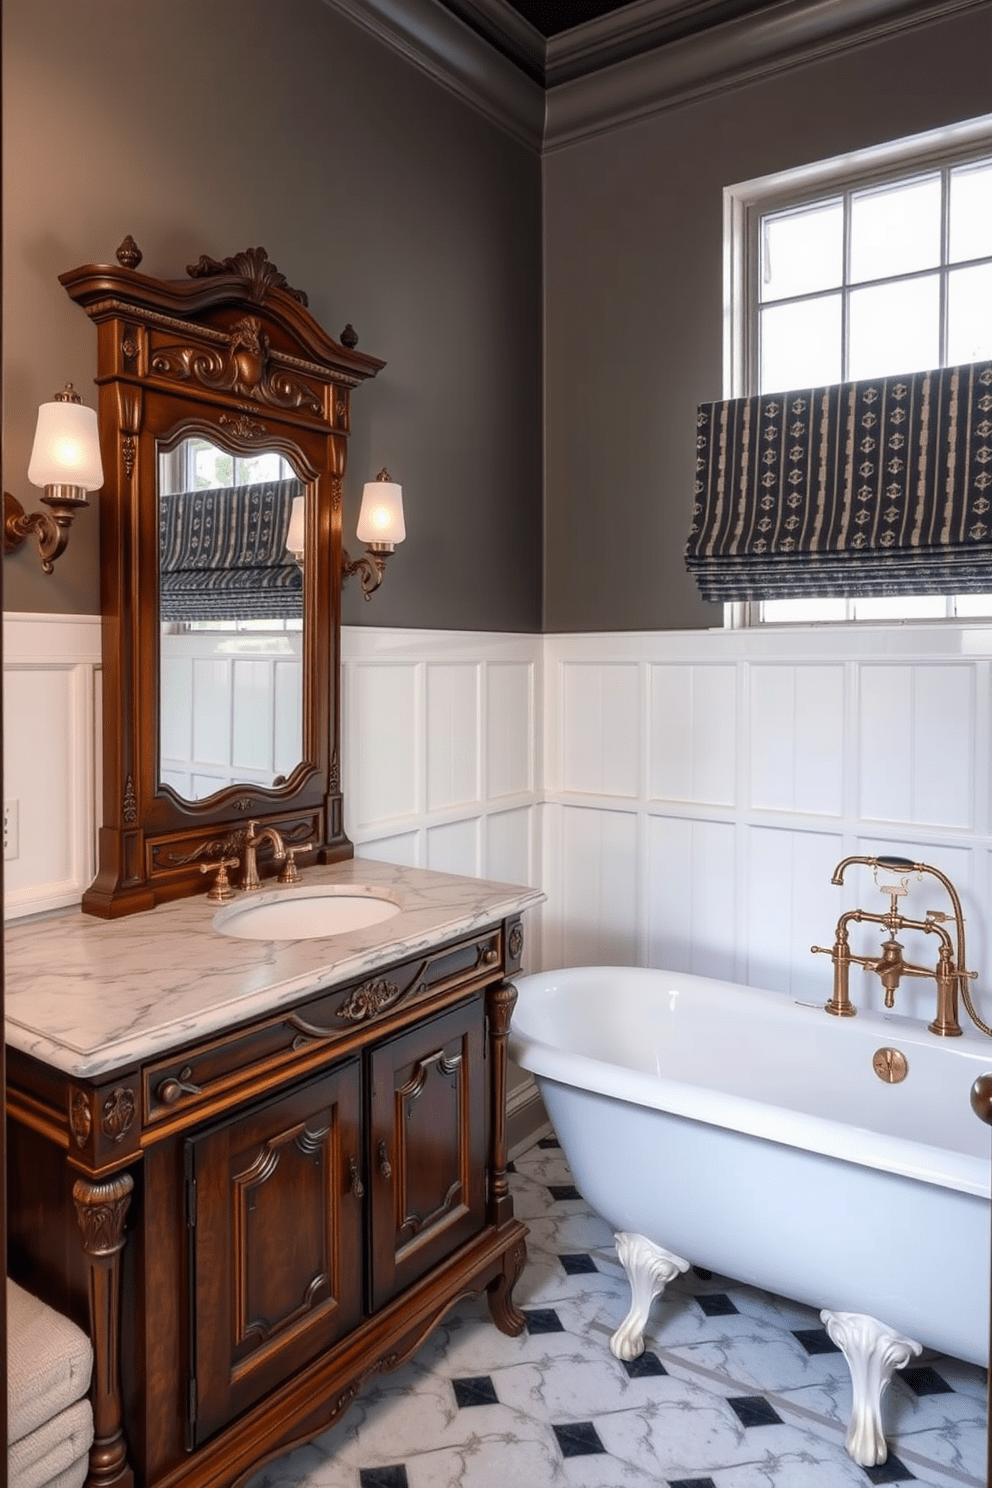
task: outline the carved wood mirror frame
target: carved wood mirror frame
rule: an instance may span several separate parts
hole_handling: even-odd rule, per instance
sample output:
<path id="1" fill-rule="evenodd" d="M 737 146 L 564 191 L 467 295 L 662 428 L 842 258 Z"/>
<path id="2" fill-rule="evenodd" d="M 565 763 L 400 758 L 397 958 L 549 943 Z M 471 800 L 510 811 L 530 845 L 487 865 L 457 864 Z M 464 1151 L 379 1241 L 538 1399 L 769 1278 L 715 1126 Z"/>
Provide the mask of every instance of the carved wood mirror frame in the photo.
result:
<path id="1" fill-rule="evenodd" d="M 288 844 L 310 842 L 320 863 L 352 856 L 344 830 L 340 772 L 340 675 L 341 509 L 352 389 L 385 364 L 356 351 L 350 326 L 336 342 L 312 319 L 304 294 L 289 287 L 261 247 L 219 262 L 203 256 L 183 280 L 159 280 L 139 273 L 140 253 L 126 238 L 115 266 L 87 265 L 59 276 L 61 284 L 97 325 L 100 439 L 106 481 L 100 496 L 103 689 L 103 811 L 97 878 L 82 899 L 83 911 L 109 919 L 208 888 L 201 864 L 238 852 L 249 818 L 277 827 Z M 232 785 L 200 801 L 187 801 L 160 780 L 158 449 L 179 439 L 182 432 L 211 437 L 234 453 L 276 449 L 289 456 L 306 484 L 307 526 L 304 562 L 302 763 L 278 786 Z"/>

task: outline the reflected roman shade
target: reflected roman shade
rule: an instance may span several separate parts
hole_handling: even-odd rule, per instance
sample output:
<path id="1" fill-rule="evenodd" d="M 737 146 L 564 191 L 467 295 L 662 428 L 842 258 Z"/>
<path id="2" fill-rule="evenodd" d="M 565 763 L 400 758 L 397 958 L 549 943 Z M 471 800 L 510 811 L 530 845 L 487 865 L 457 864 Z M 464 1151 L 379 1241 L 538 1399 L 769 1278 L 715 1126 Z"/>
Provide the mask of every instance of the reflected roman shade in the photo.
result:
<path id="1" fill-rule="evenodd" d="M 303 485 L 298 479 L 293 479 L 167 495 L 160 497 L 160 614 L 165 621 L 296 618 L 302 615 L 302 573 L 285 547 L 293 498 L 303 494 Z"/>
<path id="2" fill-rule="evenodd" d="M 685 559 L 704 599 L 722 602 L 812 596 L 871 596 L 992 591 L 992 362 L 981 362 L 905 376 L 861 381 L 771 395 L 702 404 L 698 410 L 696 504 Z"/>

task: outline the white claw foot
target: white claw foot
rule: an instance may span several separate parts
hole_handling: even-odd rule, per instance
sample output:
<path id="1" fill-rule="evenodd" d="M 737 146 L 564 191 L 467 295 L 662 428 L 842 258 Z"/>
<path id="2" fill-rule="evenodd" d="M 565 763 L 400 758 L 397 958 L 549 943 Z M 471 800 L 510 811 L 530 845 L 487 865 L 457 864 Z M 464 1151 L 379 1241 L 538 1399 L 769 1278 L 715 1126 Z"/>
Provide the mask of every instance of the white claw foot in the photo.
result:
<path id="1" fill-rule="evenodd" d="M 881 1400 L 895 1369 L 904 1367 L 910 1359 L 921 1352 L 921 1344 L 898 1334 L 878 1320 L 867 1315 L 823 1310 L 820 1315 L 830 1338 L 842 1351 L 848 1364 L 852 1382 L 852 1410 L 845 1440 L 847 1452 L 856 1463 L 865 1468 L 885 1463 L 888 1451 L 881 1424 Z"/>
<path id="2" fill-rule="evenodd" d="M 616 1250 L 631 1289 L 631 1304 L 629 1312 L 610 1340 L 610 1351 L 619 1359 L 629 1361 L 641 1355 L 644 1349 L 643 1335 L 652 1302 L 675 1276 L 688 1270 L 689 1262 L 658 1246 L 641 1235 L 630 1232 L 620 1232 L 615 1235 Z"/>

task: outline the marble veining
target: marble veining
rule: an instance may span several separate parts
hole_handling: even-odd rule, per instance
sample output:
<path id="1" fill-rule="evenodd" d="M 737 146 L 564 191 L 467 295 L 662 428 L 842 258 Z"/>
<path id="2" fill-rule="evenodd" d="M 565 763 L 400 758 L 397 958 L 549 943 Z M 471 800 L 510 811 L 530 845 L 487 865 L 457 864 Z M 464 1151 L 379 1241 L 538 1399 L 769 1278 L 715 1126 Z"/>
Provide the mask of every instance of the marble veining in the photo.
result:
<path id="1" fill-rule="evenodd" d="M 300 885 L 331 885 L 386 894 L 402 905 L 400 914 L 379 924 L 325 938 L 292 941 L 238 940 L 214 928 L 217 906 L 201 895 L 180 900 L 110 922 L 69 909 L 11 925 L 6 930 L 6 1036 L 9 1044 L 79 1078 L 99 1076 L 187 1041 L 276 1010 L 306 994 L 333 987 L 398 960 L 425 954 L 450 939 L 539 904 L 545 896 L 539 890 L 357 858 L 301 871 Z M 252 898 L 258 904 L 279 894 L 274 884 Z"/>

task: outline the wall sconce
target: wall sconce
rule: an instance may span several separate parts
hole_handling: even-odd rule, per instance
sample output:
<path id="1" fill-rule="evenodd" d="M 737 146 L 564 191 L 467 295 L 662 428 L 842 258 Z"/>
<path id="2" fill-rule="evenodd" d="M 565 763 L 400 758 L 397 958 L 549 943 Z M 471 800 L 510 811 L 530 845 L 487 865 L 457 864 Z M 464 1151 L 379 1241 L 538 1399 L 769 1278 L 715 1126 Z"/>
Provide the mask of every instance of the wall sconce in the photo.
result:
<path id="1" fill-rule="evenodd" d="M 87 493 L 103 486 L 103 471 L 99 447 L 97 414 L 83 403 L 70 382 L 65 389 L 40 407 L 33 448 L 28 469 L 28 480 L 45 490 L 41 499 L 51 510 L 26 513 L 17 498 L 4 491 L 4 554 L 17 550 L 29 535 L 35 533 L 44 571 L 49 574 L 69 541 L 69 530 L 76 512 L 88 506 Z"/>
<path id="2" fill-rule="evenodd" d="M 353 562 L 343 550 L 342 576 L 344 580 L 358 572 L 365 599 L 369 599 L 382 580 L 386 562 L 396 545 L 405 539 L 405 526 L 402 501 L 402 487 L 393 481 L 384 467 L 374 481 L 365 483 L 356 534 L 359 540 L 366 544 L 366 553 Z"/>
<path id="3" fill-rule="evenodd" d="M 384 467 L 374 481 L 365 483 L 357 528 L 358 539 L 366 544 L 366 554 L 352 562 L 346 550 L 342 552 L 342 578 L 346 579 L 358 572 L 366 601 L 380 585 L 388 557 L 405 537 L 405 526 L 402 501 L 402 487 L 393 481 Z M 305 498 L 301 496 L 293 498 L 286 547 L 302 570 L 304 560 L 305 538 Z"/>

